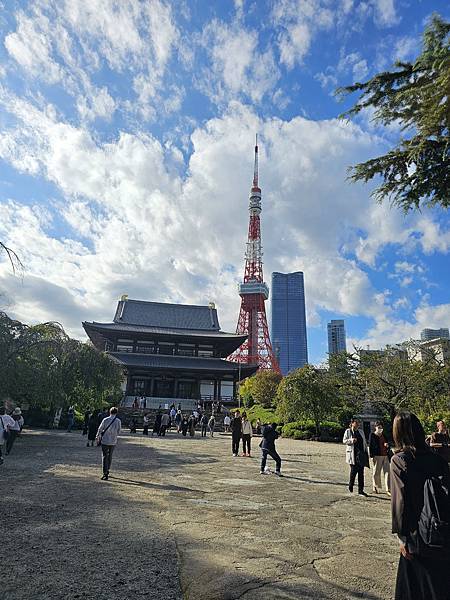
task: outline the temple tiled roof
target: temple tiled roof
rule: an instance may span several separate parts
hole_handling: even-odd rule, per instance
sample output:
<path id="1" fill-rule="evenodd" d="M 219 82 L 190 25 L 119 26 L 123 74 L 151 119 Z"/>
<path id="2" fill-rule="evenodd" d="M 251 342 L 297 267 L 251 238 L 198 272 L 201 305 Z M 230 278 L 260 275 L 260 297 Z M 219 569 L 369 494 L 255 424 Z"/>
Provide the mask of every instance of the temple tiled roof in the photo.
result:
<path id="1" fill-rule="evenodd" d="M 185 369 L 191 371 L 199 370 L 213 372 L 228 372 L 231 374 L 239 370 L 239 365 L 238 363 L 217 358 L 208 358 L 162 355 L 149 355 L 133 353 L 128 353 L 110 352 L 109 355 L 117 362 L 126 367 L 161 369 Z M 257 371 L 257 366 L 253 365 L 241 364 L 240 369 L 243 376 L 247 376 Z"/>
<path id="2" fill-rule="evenodd" d="M 182 329 L 163 327 L 158 327 L 139 325 L 130 325 L 119 322 L 108 323 L 88 322 L 83 322 L 84 327 L 106 332 L 124 332 L 136 333 L 163 334 L 179 336 L 192 336 L 196 337 L 228 339 L 236 339 L 241 338 L 244 342 L 246 335 L 230 333 L 212 329 L 211 330 L 197 329 Z"/>
<path id="3" fill-rule="evenodd" d="M 213 306 L 204 306 L 151 302 L 127 299 L 119 301 L 114 318 L 114 322 L 119 324 L 137 326 L 190 330 L 211 331 L 219 331 L 220 329 L 216 308 Z"/>

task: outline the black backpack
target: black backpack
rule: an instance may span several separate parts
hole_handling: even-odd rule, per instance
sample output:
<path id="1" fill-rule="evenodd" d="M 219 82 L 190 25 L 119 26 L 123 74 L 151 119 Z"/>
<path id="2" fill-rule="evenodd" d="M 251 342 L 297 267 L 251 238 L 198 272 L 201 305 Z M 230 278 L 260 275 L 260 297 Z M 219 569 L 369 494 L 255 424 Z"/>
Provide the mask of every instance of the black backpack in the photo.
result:
<path id="1" fill-rule="evenodd" d="M 421 546 L 425 546 L 424 550 L 439 551 L 445 553 L 450 553 L 450 483 L 448 474 L 426 478 L 424 485 L 424 504 L 420 516 L 418 526 L 418 530 L 421 540 Z"/>

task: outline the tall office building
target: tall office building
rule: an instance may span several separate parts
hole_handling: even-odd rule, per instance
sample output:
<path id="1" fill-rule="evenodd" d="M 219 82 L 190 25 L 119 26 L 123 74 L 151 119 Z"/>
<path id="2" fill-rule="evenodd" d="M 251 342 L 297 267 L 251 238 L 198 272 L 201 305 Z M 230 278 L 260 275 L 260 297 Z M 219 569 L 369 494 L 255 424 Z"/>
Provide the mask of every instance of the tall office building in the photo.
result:
<path id="1" fill-rule="evenodd" d="M 303 272 L 297 272 L 284 274 L 275 271 L 272 275 L 271 298 L 271 340 L 282 374 L 285 375 L 295 369 L 301 367 L 308 363 L 305 303 L 304 280 Z"/>
<path id="2" fill-rule="evenodd" d="M 421 340 L 424 341 L 441 338 L 445 339 L 449 339 L 449 329 L 445 328 L 435 329 L 426 328 L 421 331 Z"/>
<path id="3" fill-rule="evenodd" d="M 332 320 L 327 324 L 328 336 L 328 351 L 329 355 L 347 351 L 346 350 L 346 336 L 344 320 Z"/>

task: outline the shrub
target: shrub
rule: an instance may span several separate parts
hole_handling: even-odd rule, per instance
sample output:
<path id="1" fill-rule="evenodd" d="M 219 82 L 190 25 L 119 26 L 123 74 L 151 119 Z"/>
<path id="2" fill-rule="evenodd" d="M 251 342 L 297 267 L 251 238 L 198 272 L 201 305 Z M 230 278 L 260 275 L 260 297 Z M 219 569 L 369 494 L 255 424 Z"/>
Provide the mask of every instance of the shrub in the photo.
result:
<path id="1" fill-rule="evenodd" d="M 265 408 L 258 404 L 255 404 L 249 408 L 240 408 L 241 413 L 245 411 L 249 420 L 253 423 L 259 418 L 262 424 L 273 423 L 273 422 L 280 423 L 280 419 L 277 416 L 273 410 Z M 236 408 L 232 408 L 231 413 L 233 414 Z"/>
<path id="2" fill-rule="evenodd" d="M 282 431 L 283 436 L 295 439 L 311 439 L 316 438 L 316 431 L 314 422 L 311 420 L 307 420 L 303 421 L 297 421 L 288 423 L 283 426 Z M 321 439 L 326 439 L 333 440 L 342 438 L 345 429 L 338 423 L 330 421 L 324 421 L 320 426 Z"/>

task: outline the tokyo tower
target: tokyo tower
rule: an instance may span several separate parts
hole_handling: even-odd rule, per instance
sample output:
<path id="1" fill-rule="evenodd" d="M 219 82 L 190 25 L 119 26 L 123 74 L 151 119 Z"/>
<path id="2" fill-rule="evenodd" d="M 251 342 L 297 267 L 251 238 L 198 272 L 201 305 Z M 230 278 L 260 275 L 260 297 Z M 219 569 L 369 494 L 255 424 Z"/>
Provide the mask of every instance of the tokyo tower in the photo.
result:
<path id="1" fill-rule="evenodd" d="M 236 333 L 249 335 L 247 339 L 233 354 L 230 359 L 239 362 L 251 364 L 258 364 L 260 369 L 270 369 L 280 372 L 279 366 L 274 354 L 269 335 L 265 307 L 265 303 L 269 295 L 269 289 L 263 279 L 262 253 L 260 219 L 261 209 L 261 191 L 258 181 L 258 141 L 256 137 L 253 184 L 251 188 L 249 200 L 249 223 L 247 247 L 245 257 L 245 269 L 243 282 L 239 284 L 239 294 L 241 298 L 241 304 Z"/>

